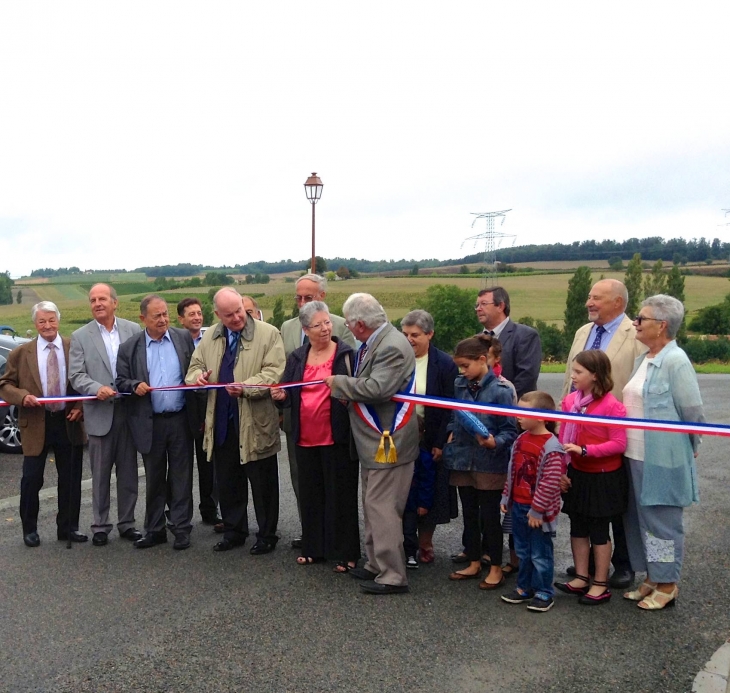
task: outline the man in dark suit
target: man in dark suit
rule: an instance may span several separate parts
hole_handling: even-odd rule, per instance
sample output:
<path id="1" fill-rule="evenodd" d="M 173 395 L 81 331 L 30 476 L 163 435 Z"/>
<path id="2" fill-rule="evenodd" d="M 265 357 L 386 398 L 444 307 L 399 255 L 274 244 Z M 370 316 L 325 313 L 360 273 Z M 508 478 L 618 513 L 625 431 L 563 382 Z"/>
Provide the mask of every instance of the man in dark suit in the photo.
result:
<path id="1" fill-rule="evenodd" d="M 69 380 L 73 388 L 81 395 L 94 395 L 97 399 L 84 402 L 84 419 L 89 441 L 89 457 L 92 475 L 93 545 L 105 546 L 113 525 L 109 522 L 111 469 L 116 466 L 118 520 L 117 528 L 121 537 L 133 542 L 143 536 L 135 527 L 135 510 L 138 493 L 138 477 L 137 456 L 126 419 L 126 403 L 123 398 L 116 396 L 115 384 L 117 355 L 120 344 L 141 330 L 138 324 L 115 316 L 118 303 L 116 291 L 108 284 L 95 284 L 89 292 L 89 301 L 94 320 L 72 333 L 69 355 Z"/>
<path id="2" fill-rule="evenodd" d="M 58 335 L 60 315 L 55 303 L 44 301 L 33 306 L 31 316 L 39 336 L 10 352 L 5 373 L 0 379 L 0 398 L 19 407 L 19 424 L 23 432 L 22 445 L 24 456 L 21 484 L 20 511 L 25 545 L 36 548 L 41 542 L 36 528 L 39 509 L 39 492 L 43 485 L 45 464 L 49 448 L 53 448 L 58 476 L 57 538 L 84 543 L 89 537 L 78 532 L 81 492 L 81 477 L 83 450 L 85 435 L 81 422 L 83 414 L 82 402 L 39 403 L 39 397 L 63 397 L 74 393 L 68 381 L 69 340 Z"/>
<path id="3" fill-rule="evenodd" d="M 413 476 L 414 462 L 419 454 L 418 425 L 415 412 L 407 412 L 402 425 L 393 426 L 395 414 L 402 407 L 390 399 L 397 392 L 407 390 L 414 376 L 415 364 L 414 352 L 407 339 L 387 321 L 386 313 L 374 297 L 368 294 L 359 293 L 349 296 L 343 307 L 346 323 L 355 337 L 363 343 L 359 351 L 354 378 L 343 375 L 330 376 L 324 380 L 332 391 L 332 396 L 350 401 L 349 408 L 351 428 L 361 465 L 361 477 L 365 530 L 366 564 L 350 571 L 354 578 L 362 580 L 361 589 L 367 593 L 381 595 L 408 592 L 402 525 L 402 520 Z M 366 421 L 379 420 L 384 429 L 379 431 Z"/>
<path id="4" fill-rule="evenodd" d="M 118 353 L 116 386 L 119 392 L 130 392 L 128 421 L 136 448 L 142 454 L 146 473 L 146 499 L 145 536 L 134 543 L 137 548 L 148 548 L 168 541 L 165 523 L 165 504 L 169 505 L 169 525 L 175 536 L 174 549 L 183 550 L 189 548 L 193 509 L 192 490 L 193 432 L 196 416 L 195 392 L 191 391 L 153 391 L 153 388 L 183 385 L 194 347 L 192 338 L 187 330 L 170 327 L 167 303 L 158 295 L 148 295 L 140 303 L 140 318 L 146 329 L 121 345 Z"/>
<path id="5" fill-rule="evenodd" d="M 510 297 L 503 287 L 493 287 L 479 292 L 475 308 L 477 317 L 484 328 L 484 332 L 497 337 L 502 345 L 501 363 L 503 376 L 514 385 L 518 398 L 527 392 L 536 390 L 542 359 L 542 349 L 539 334 L 531 327 L 513 322 L 510 318 Z"/>

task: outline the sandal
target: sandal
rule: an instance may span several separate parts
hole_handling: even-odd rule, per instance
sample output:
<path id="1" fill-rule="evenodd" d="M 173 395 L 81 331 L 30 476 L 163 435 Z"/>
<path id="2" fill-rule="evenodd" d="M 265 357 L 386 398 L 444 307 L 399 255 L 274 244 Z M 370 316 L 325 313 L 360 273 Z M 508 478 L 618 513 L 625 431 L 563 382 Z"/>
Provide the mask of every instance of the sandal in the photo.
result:
<path id="1" fill-rule="evenodd" d="M 320 557 L 299 556 L 296 560 L 298 565 L 310 565 L 324 562 L 326 558 Z"/>
<path id="2" fill-rule="evenodd" d="M 333 572 L 340 574 L 344 574 L 349 572 L 356 567 L 356 562 L 339 561 L 333 569 Z"/>
<path id="3" fill-rule="evenodd" d="M 678 587 L 675 585 L 674 589 L 669 593 L 662 592 L 656 589 L 649 595 L 639 602 L 637 605 L 641 610 L 660 610 L 670 606 L 675 606 L 678 594 Z"/>
<path id="4" fill-rule="evenodd" d="M 510 562 L 507 562 L 502 568 L 503 575 L 506 577 L 509 577 L 518 573 L 519 567 L 520 566 L 516 566 Z"/>
<path id="5" fill-rule="evenodd" d="M 656 584 L 652 584 L 647 581 L 645 581 L 635 590 L 623 593 L 623 598 L 633 601 L 640 601 L 649 596 L 656 588 Z"/>
<path id="6" fill-rule="evenodd" d="M 590 580 L 588 577 L 576 574 L 573 579 L 585 582 L 585 586 L 581 588 L 576 587 L 570 584 L 570 582 L 555 582 L 554 585 L 560 591 L 568 594 L 581 596 L 586 594 L 590 588 Z"/>

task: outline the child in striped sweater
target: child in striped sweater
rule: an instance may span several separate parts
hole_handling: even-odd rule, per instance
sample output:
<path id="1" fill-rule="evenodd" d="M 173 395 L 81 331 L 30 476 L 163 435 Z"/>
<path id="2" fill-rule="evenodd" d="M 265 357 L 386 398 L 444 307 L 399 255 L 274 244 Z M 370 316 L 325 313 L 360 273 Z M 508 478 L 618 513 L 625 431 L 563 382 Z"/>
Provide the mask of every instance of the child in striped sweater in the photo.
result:
<path id="1" fill-rule="evenodd" d="M 540 612 L 548 611 L 554 604 L 553 576 L 554 572 L 553 541 L 561 505 L 560 479 L 565 470 L 565 452 L 554 434 L 555 422 L 518 416 L 517 421 L 524 432 L 516 439 L 513 447 L 501 503 L 502 512 L 511 514 L 515 550 L 520 560 L 515 591 L 501 596 L 503 601 L 514 604 L 526 602 L 528 610 Z M 525 408 L 555 410 L 555 402 L 549 394 L 541 391 L 533 391 L 523 395 L 518 405 Z"/>

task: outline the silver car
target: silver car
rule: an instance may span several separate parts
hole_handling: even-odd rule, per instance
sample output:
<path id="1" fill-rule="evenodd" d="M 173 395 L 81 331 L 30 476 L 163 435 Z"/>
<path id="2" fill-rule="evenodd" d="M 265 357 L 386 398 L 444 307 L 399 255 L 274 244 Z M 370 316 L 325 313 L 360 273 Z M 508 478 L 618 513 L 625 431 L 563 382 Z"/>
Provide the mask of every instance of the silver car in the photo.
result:
<path id="1" fill-rule="evenodd" d="M 22 452 L 17 410 L 17 406 L 0 406 L 0 452 L 9 453 L 18 453 Z M 8 355 L 11 350 L 31 340 L 17 336 L 14 330 L 7 326 L 0 326 L 0 376 L 4 374 Z"/>

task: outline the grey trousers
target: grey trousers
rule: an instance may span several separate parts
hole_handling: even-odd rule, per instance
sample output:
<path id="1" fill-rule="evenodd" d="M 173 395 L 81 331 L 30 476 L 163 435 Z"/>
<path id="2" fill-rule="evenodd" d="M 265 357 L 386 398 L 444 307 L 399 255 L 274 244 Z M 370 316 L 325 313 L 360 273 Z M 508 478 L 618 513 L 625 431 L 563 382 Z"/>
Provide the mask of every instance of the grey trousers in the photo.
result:
<path id="1" fill-rule="evenodd" d="M 640 501 L 643 478 L 643 461 L 627 458 L 629 472 L 629 499 L 627 512 L 624 516 L 624 523 L 631 567 L 636 572 L 646 572 L 650 581 L 661 583 L 678 583 L 680 576 L 684 553 L 683 507 L 673 506 L 641 506 Z"/>
<path id="2" fill-rule="evenodd" d="M 110 483 L 112 468 L 116 467 L 118 521 L 117 528 L 120 534 L 135 526 L 135 509 L 138 493 L 138 478 L 137 455 L 125 417 L 116 409 L 119 405 L 115 403 L 114 419 L 110 431 L 104 436 L 88 436 L 89 442 L 88 446 L 92 477 L 92 506 L 94 519 L 91 528 L 92 533 L 102 532 L 109 534 L 114 526 L 109 521 L 110 499 Z"/>
<path id="3" fill-rule="evenodd" d="M 149 453 L 143 455 L 146 479 L 146 511 L 144 528 L 147 533 L 161 533 L 165 531 L 165 505 L 169 504 L 169 525 L 175 536 L 189 536 L 192 529 L 193 503 L 192 490 L 193 452 L 193 439 L 188 427 L 187 415 L 184 409 L 173 416 L 153 416 L 153 431 L 152 446 Z"/>
<path id="4" fill-rule="evenodd" d="M 366 569 L 377 574 L 376 583 L 398 586 L 407 585 L 408 581 L 406 572 L 402 520 L 412 481 L 414 466 L 412 462 L 396 466 L 384 465 L 382 469 L 361 469 L 361 476 L 365 539 Z"/>

